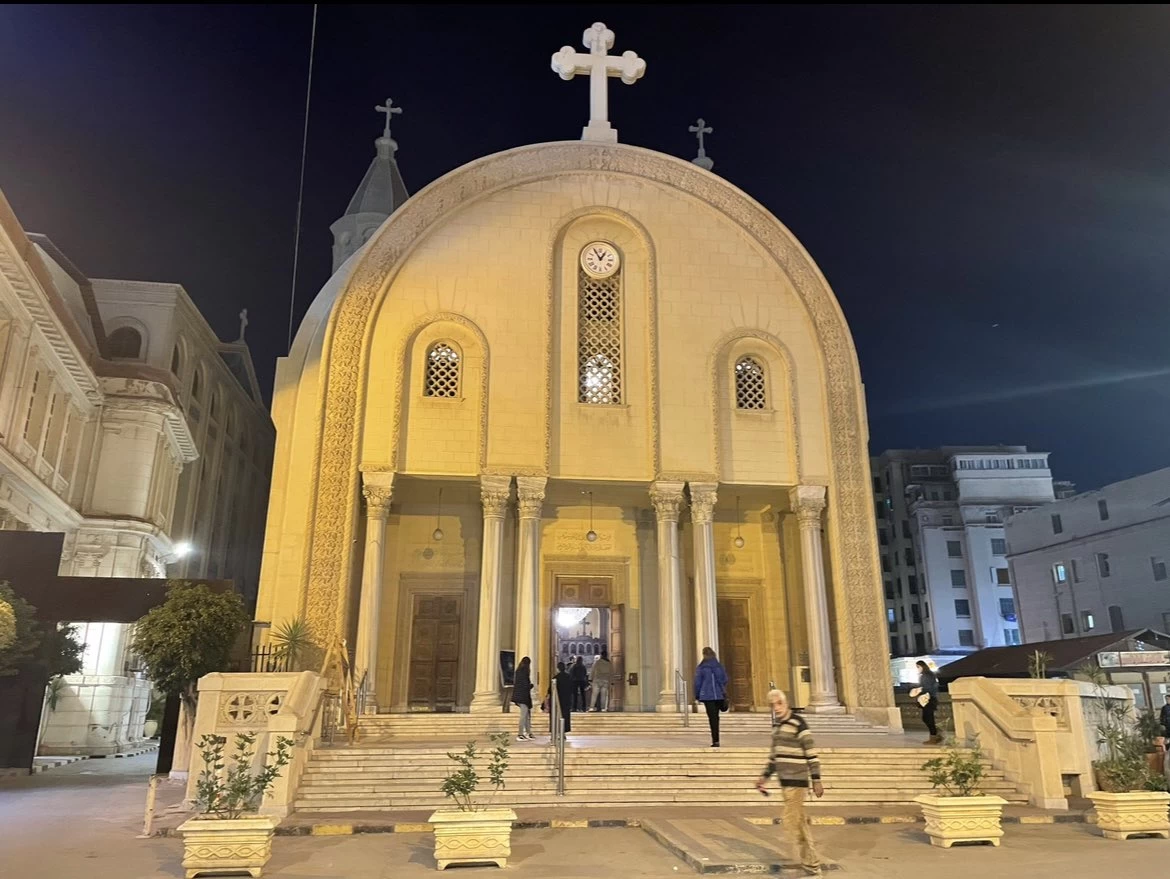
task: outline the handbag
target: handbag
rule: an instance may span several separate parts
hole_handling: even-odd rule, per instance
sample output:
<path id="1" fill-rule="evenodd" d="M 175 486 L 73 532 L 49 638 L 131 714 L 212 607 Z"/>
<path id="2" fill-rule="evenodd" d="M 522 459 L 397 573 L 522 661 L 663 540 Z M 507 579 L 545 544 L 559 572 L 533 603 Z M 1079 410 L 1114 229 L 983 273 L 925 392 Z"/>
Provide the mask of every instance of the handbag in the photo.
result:
<path id="1" fill-rule="evenodd" d="M 930 693 L 924 693 L 919 694 L 916 698 L 917 703 L 924 708 L 930 703 L 931 699 Z"/>

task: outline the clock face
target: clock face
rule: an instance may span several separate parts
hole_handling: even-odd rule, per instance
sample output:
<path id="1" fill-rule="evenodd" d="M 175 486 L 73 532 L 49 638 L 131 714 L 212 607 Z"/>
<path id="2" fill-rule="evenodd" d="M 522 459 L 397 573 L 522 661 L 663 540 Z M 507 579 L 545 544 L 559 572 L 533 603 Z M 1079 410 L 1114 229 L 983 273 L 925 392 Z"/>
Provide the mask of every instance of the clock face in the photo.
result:
<path id="1" fill-rule="evenodd" d="M 593 242 L 585 247 L 581 254 L 581 265 L 585 272 L 594 277 L 608 277 L 618 270 L 620 263 L 620 258 L 615 246 L 605 242 Z"/>

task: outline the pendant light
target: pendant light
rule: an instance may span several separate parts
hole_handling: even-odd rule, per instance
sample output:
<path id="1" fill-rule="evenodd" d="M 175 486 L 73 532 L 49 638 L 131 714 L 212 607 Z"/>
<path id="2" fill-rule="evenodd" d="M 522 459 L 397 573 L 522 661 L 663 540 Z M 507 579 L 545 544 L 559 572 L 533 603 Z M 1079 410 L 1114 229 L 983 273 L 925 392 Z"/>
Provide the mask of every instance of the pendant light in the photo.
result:
<path id="1" fill-rule="evenodd" d="M 444 534 L 440 526 L 441 524 L 441 514 L 442 490 L 440 487 L 438 495 L 438 506 L 436 518 L 436 527 L 433 532 L 432 535 L 433 540 L 437 542 L 443 540 Z"/>
<path id="2" fill-rule="evenodd" d="M 593 492 L 588 492 L 589 499 L 590 521 L 590 526 L 588 531 L 586 534 L 586 540 L 591 543 L 597 540 L 598 536 L 593 527 Z"/>
<path id="3" fill-rule="evenodd" d="M 733 541 L 735 548 L 743 548 L 745 545 L 745 541 L 742 536 L 741 529 L 740 502 L 740 497 L 736 495 L 736 516 L 737 534 Z"/>

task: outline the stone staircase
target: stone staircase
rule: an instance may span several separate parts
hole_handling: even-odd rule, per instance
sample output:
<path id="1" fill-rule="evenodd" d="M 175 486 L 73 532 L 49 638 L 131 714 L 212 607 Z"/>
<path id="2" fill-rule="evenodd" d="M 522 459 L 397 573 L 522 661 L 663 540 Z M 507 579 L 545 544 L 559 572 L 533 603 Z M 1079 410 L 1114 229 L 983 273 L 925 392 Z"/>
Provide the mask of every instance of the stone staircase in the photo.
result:
<path id="1" fill-rule="evenodd" d="M 575 715 L 565 762 L 566 796 L 556 796 L 554 751 L 546 737 L 530 743 L 513 743 L 505 790 L 498 799 L 512 808 L 610 808 L 627 813 L 641 807 L 721 805 L 758 807 L 767 803 L 752 786 L 767 759 L 768 714 L 724 714 L 725 746 L 717 751 L 706 746 L 706 717 L 693 716 L 689 731 L 683 728 L 679 715 L 615 714 Z M 306 768 L 295 800 L 295 810 L 304 813 L 422 810 L 446 805 L 439 784 L 452 765 L 446 753 L 474 737 L 485 747 L 485 734 L 497 730 L 514 733 L 517 714 L 493 715 L 385 715 L 363 719 L 358 745 L 317 748 Z M 914 746 L 846 716 L 810 718 L 814 734 L 833 745 L 819 747 L 826 791 L 822 804 L 842 806 L 907 804 L 931 787 L 920 765 L 936 751 Z M 1017 804 L 1028 800 L 1002 773 L 988 765 L 984 789 Z M 874 737 L 879 746 L 863 747 L 864 736 Z M 852 736 L 842 746 L 838 735 Z"/>

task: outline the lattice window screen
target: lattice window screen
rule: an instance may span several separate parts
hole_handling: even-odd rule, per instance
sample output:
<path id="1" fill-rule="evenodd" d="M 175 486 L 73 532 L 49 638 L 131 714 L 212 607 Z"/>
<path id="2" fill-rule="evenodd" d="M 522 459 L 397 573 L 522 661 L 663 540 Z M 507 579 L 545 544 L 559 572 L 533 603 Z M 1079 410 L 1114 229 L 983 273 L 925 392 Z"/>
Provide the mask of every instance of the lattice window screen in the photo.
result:
<path id="1" fill-rule="evenodd" d="M 429 349 L 427 357 L 424 395 L 430 397 L 455 398 L 459 397 L 460 366 L 460 354 L 447 343 L 442 341 L 436 343 Z"/>
<path id="2" fill-rule="evenodd" d="M 621 270 L 606 278 L 593 278 L 579 268 L 578 312 L 579 402 L 593 404 L 620 404 L 622 400 L 621 335 Z"/>
<path id="3" fill-rule="evenodd" d="M 760 363 L 750 356 L 745 356 L 738 360 L 735 365 L 736 405 L 738 409 L 752 409 L 761 410 L 767 408 L 767 402 L 764 371 Z"/>

